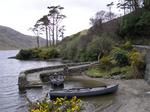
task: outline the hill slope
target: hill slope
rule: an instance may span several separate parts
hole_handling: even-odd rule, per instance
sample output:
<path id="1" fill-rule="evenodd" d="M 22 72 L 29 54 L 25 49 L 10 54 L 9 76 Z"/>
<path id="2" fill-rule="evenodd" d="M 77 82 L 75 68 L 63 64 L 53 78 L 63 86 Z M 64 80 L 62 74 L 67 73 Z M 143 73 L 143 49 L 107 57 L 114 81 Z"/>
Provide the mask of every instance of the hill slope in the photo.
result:
<path id="1" fill-rule="evenodd" d="M 0 26 L 0 50 L 9 50 L 20 49 L 29 48 L 36 47 L 36 38 L 32 36 L 25 35 L 15 30 L 8 27 L 2 26 Z M 43 46 L 45 42 L 45 40 L 41 38 L 40 38 L 40 42 Z"/>
<path id="2" fill-rule="evenodd" d="M 150 38 L 150 11 L 142 8 L 143 9 L 138 9 L 137 11 L 130 13 L 122 17 L 114 19 L 110 21 L 100 24 L 96 24 L 89 29 L 87 30 L 81 31 L 62 40 L 58 47 L 59 48 L 61 52 L 61 56 L 65 59 L 67 59 L 75 61 L 90 61 L 97 60 L 98 57 L 105 54 L 106 55 L 112 48 L 115 44 L 118 44 L 123 43 L 128 40 L 131 41 L 132 44 L 144 44 L 149 45 L 150 43 L 149 36 Z"/>

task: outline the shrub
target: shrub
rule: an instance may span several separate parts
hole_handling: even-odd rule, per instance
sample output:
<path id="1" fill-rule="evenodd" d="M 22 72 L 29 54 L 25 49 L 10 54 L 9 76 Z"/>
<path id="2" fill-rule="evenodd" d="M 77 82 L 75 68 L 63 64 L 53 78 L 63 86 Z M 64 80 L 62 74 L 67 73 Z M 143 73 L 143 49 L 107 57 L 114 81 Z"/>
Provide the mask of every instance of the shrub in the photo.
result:
<path id="1" fill-rule="evenodd" d="M 44 48 L 44 50 L 43 48 L 39 54 L 39 58 L 42 59 L 46 59 L 57 58 L 59 54 L 56 48 Z"/>
<path id="2" fill-rule="evenodd" d="M 103 56 L 100 60 L 100 67 L 105 70 L 110 70 L 112 66 L 111 59 L 111 58 L 107 56 Z"/>
<path id="3" fill-rule="evenodd" d="M 113 38 L 111 38 L 106 35 L 102 35 L 101 37 L 97 36 L 92 37 L 94 38 L 91 43 L 89 43 L 86 49 L 88 59 L 91 61 L 97 60 L 99 56 L 99 54 L 104 55 L 104 54 L 108 54 L 111 50 L 113 45 L 114 45 L 114 41 L 111 39 Z"/>
<path id="4" fill-rule="evenodd" d="M 60 98 L 55 99 L 57 100 L 47 101 L 46 99 L 42 101 L 38 101 L 34 103 L 31 103 L 29 106 L 29 112 L 79 112 L 81 109 L 82 104 L 80 99 L 77 99 L 77 97 L 74 97 L 70 99 Z"/>
<path id="5" fill-rule="evenodd" d="M 129 64 L 128 53 L 128 52 L 122 49 L 118 48 L 114 48 L 112 52 L 114 60 L 115 60 L 120 67 L 125 66 Z"/>
<path id="6" fill-rule="evenodd" d="M 16 56 L 17 59 L 23 60 L 38 59 L 44 59 L 57 58 L 59 55 L 59 53 L 57 49 L 55 48 L 34 48 L 32 49 L 20 50 L 20 51 Z"/>
<path id="7" fill-rule="evenodd" d="M 132 45 L 130 41 L 126 41 L 121 47 L 122 48 L 125 50 L 129 51 L 133 49 Z"/>
<path id="8" fill-rule="evenodd" d="M 16 56 L 17 59 L 23 60 L 27 60 L 31 58 L 32 57 L 32 53 L 31 50 L 20 50 L 18 54 Z"/>
<path id="9" fill-rule="evenodd" d="M 144 69 L 144 63 L 143 56 L 141 55 L 142 54 L 136 51 L 132 51 L 129 55 L 130 58 L 130 62 L 133 69 L 134 70 L 135 78 L 141 78 L 142 76 L 140 72 L 141 69 Z"/>

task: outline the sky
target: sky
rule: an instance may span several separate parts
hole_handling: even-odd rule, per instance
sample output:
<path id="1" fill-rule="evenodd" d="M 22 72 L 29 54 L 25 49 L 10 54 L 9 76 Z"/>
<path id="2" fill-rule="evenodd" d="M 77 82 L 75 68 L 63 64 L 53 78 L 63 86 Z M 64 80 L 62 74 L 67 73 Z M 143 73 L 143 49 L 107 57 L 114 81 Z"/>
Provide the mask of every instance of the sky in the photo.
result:
<path id="1" fill-rule="evenodd" d="M 108 11 L 108 9 L 106 6 L 106 4 L 113 2 L 116 4 L 117 4 L 118 0 L 0 0 L 0 25 L 6 26 L 14 29 L 24 34 L 29 35 L 33 35 L 33 32 L 29 31 L 28 29 L 34 25 L 38 19 L 40 19 L 43 15 L 48 14 L 48 11 L 47 6 L 58 5 L 60 5 L 64 7 L 63 14 L 64 14 L 68 17 L 64 20 L 63 24 L 65 25 L 66 32 L 65 30 L 65 36 L 68 36 L 78 32 L 82 30 L 87 29 L 90 27 L 90 23 L 89 19 L 98 11 L 103 10 Z M 115 4 L 112 8 L 112 11 L 118 13 L 118 9 L 116 9 L 116 5 Z"/>

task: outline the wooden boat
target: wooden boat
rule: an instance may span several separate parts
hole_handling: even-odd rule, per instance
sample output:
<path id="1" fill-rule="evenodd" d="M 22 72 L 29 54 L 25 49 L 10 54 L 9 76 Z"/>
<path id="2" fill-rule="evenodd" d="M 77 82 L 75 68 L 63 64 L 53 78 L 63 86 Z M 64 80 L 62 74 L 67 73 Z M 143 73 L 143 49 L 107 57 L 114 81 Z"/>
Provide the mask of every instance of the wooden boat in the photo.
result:
<path id="1" fill-rule="evenodd" d="M 64 82 L 64 76 L 60 75 L 54 75 L 49 77 L 51 85 L 55 87 L 60 86 L 62 86 Z"/>
<path id="2" fill-rule="evenodd" d="M 50 98 L 61 97 L 67 97 L 69 98 L 74 96 L 81 97 L 96 96 L 102 95 L 109 94 L 116 92 L 118 89 L 118 85 L 110 85 L 108 86 L 99 87 L 91 88 L 76 88 L 68 89 L 56 90 L 52 90 L 49 92 L 49 96 Z"/>

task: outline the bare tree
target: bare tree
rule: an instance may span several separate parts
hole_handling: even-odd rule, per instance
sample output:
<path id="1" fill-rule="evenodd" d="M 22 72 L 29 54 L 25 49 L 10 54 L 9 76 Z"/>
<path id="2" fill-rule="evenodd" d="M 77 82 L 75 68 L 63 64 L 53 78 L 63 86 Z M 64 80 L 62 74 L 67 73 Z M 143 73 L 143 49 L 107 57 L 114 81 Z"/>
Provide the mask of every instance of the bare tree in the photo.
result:
<path id="1" fill-rule="evenodd" d="M 62 39 L 64 39 L 64 36 L 65 26 L 61 26 L 59 30 L 59 37 Z"/>
<path id="2" fill-rule="evenodd" d="M 112 12 L 110 13 L 111 12 L 106 12 L 105 15 L 105 21 L 110 21 L 110 17 L 111 15 L 111 20 L 115 18 L 116 18 L 117 15 L 116 14 Z"/>
<path id="3" fill-rule="evenodd" d="M 105 19 L 105 13 L 107 13 L 103 10 L 102 10 L 98 12 L 97 12 L 94 17 L 90 18 L 90 23 L 92 26 L 101 24 Z"/>
<path id="4" fill-rule="evenodd" d="M 112 19 L 111 14 L 112 13 L 111 9 L 114 4 L 112 1 L 111 3 L 110 3 L 106 5 L 109 9 L 109 20 L 111 20 Z"/>
<path id="5" fill-rule="evenodd" d="M 28 29 L 30 30 L 35 34 L 37 41 L 37 46 L 39 49 L 40 45 L 40 42 L 39 37 L 42 33 L 39 25 L 37 24 L 36 23 L 32 29 L 32 27 Z"/>

